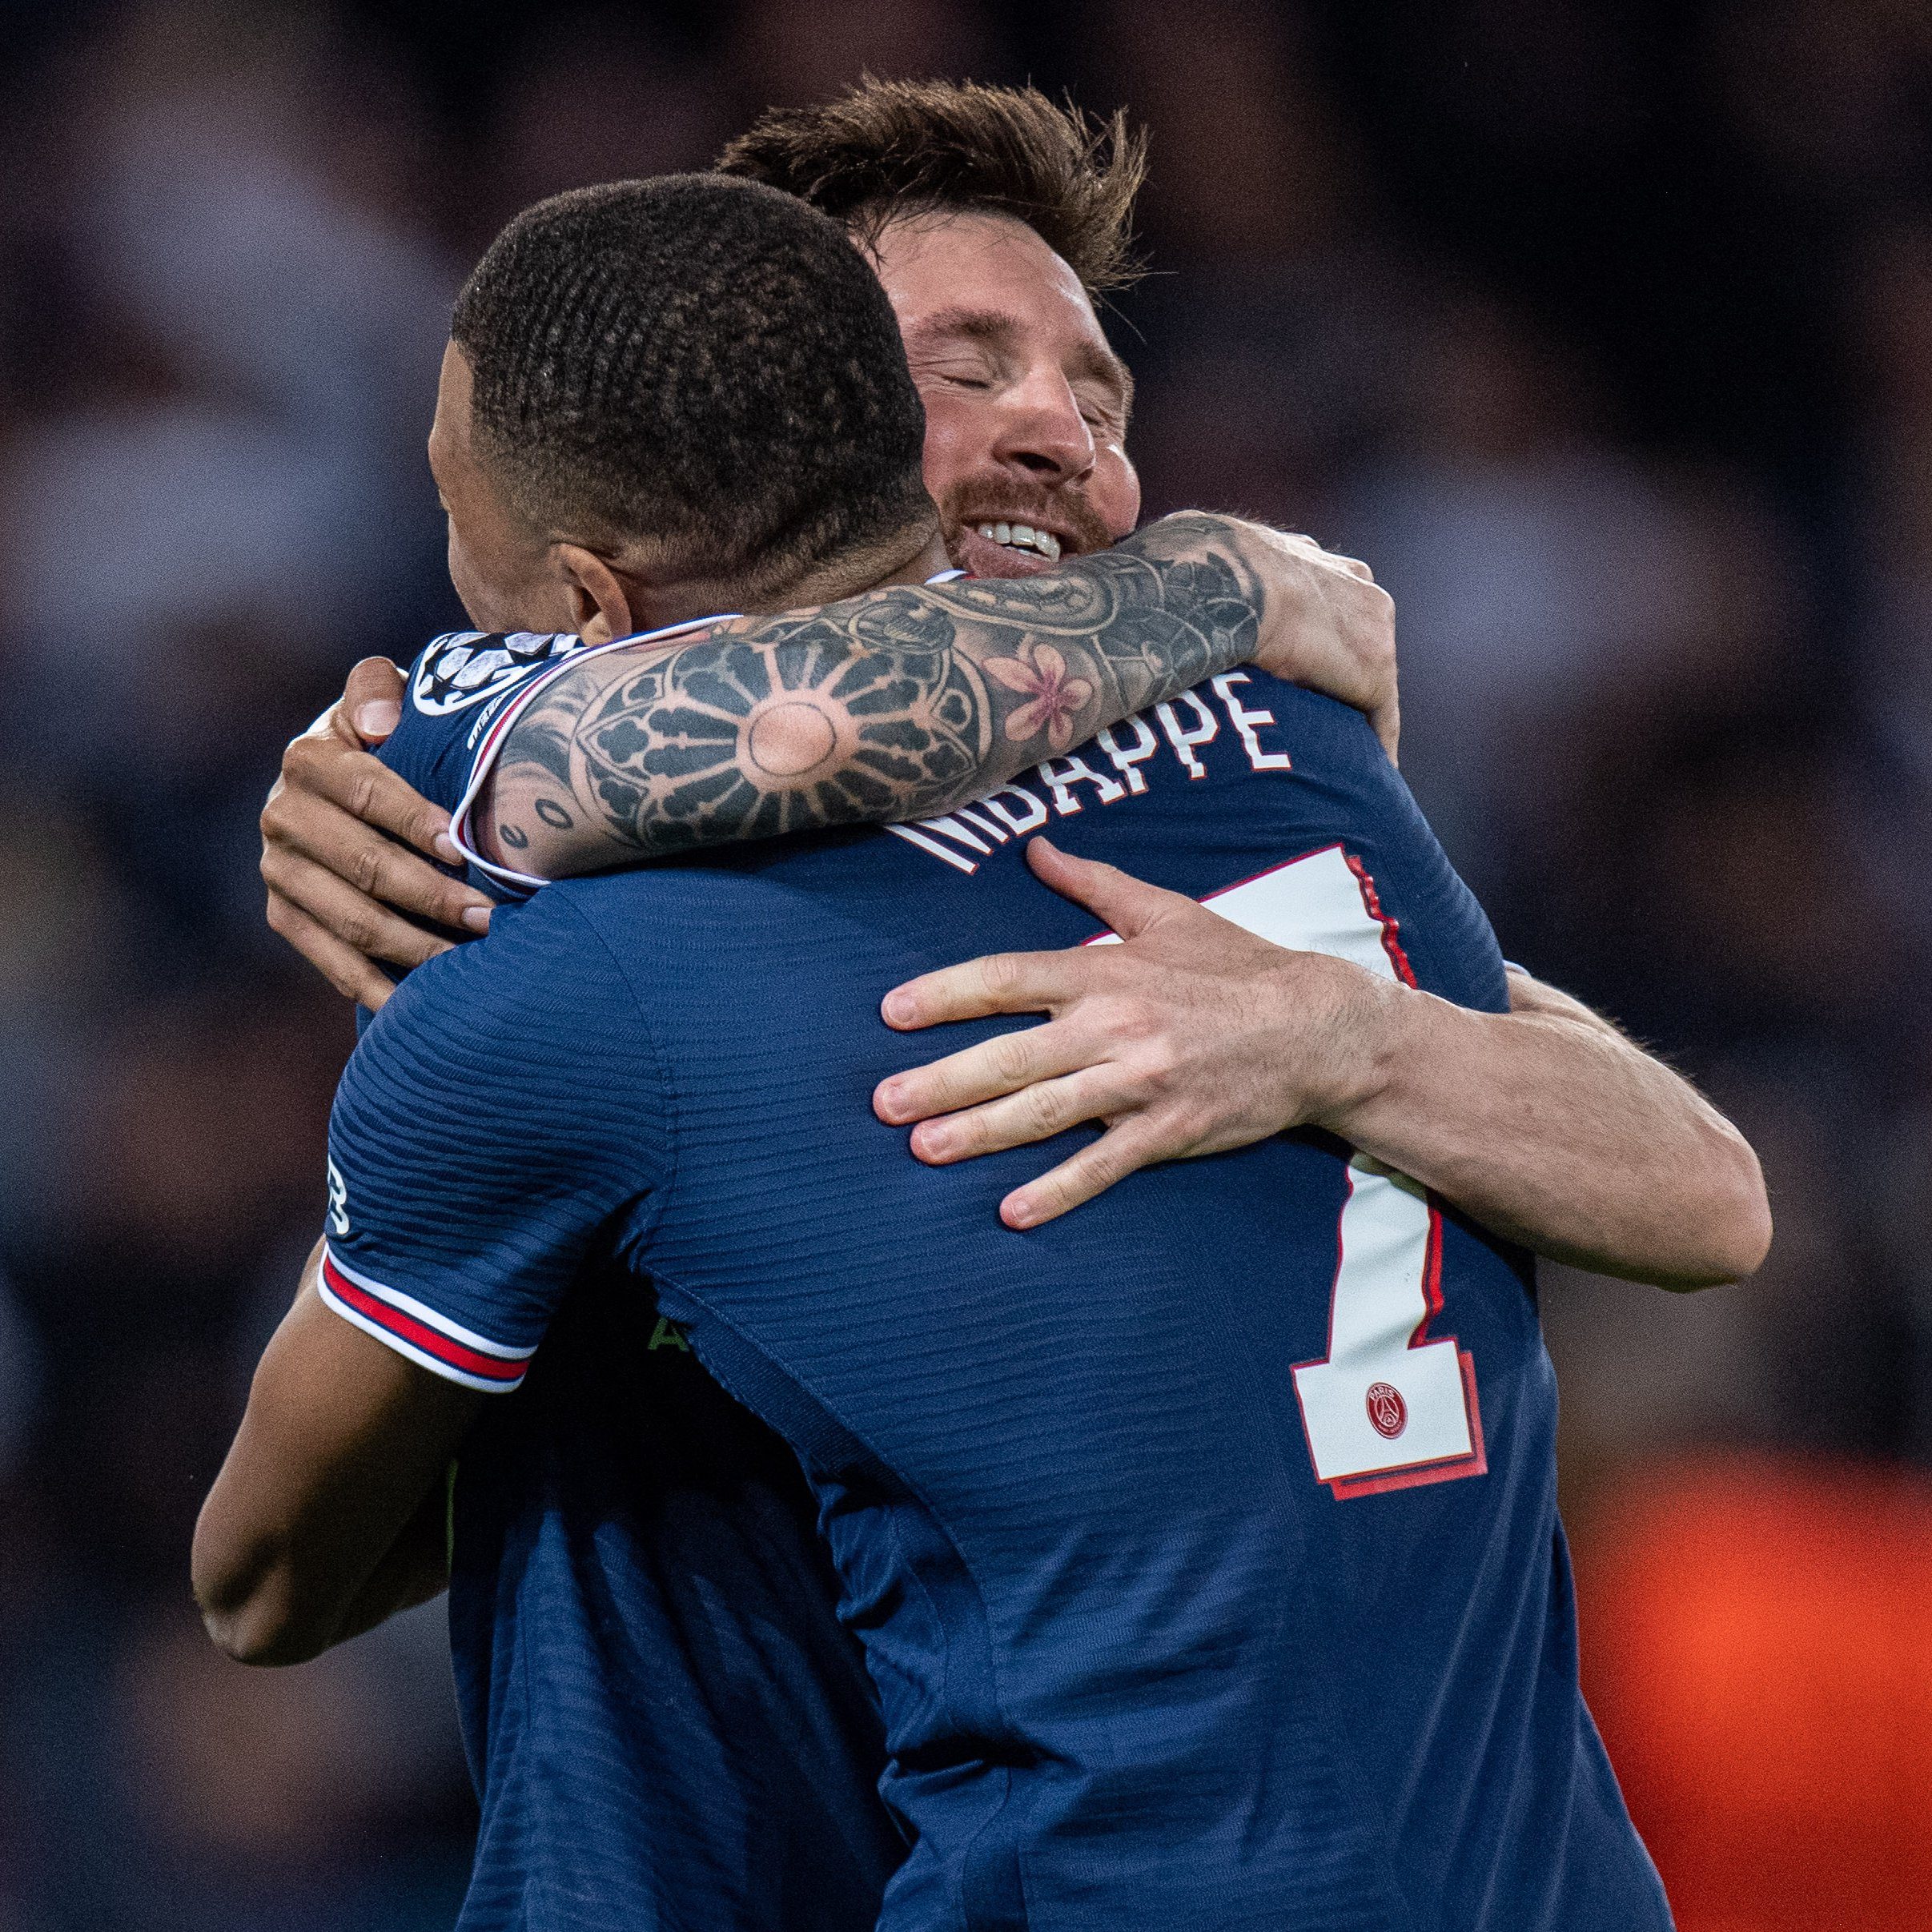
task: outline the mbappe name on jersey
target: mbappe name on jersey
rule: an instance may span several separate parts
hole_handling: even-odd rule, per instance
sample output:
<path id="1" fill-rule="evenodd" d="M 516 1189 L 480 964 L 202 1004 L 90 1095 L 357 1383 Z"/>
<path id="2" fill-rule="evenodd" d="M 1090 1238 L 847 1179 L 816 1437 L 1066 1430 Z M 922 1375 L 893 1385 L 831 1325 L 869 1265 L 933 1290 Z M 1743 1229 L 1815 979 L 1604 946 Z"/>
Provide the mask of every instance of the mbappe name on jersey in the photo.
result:
<path id="1" fill-rule="evenodd" d="M 1264 744 L 1259 733 L 1277 723 L 1272 712 L 1245 706 L 1234 688 L 1251 681 L 1245 671 L 1216 676 L 1207 683 L 1232 729 L 1224 738 L 1221 717 L 1198 689 L 1099 732 L 1093 742 L 1093 756 L 1104 755 L 1114 776 L 1079 753 L 1046 760 L 1032 769 L 1035 786 L 1011 783 L 953 813 L 885 829 L 950 866 L 970 875 L 996 846 L 1043 827 L 1051 815 L 1072 816 L 1084 809 L 1075 786 L 1089 785 L 1091 801 L 1104 806 L 1147 793 L 1147 777 L 1142 766 L 1165 767 L 1164 748 L 1190 781 L 1208 776 L 1201 752 L 1210 745 L 1237 743 L 1253 772 L 1289 772 L 1292 764 L 1287 751 Z"/>

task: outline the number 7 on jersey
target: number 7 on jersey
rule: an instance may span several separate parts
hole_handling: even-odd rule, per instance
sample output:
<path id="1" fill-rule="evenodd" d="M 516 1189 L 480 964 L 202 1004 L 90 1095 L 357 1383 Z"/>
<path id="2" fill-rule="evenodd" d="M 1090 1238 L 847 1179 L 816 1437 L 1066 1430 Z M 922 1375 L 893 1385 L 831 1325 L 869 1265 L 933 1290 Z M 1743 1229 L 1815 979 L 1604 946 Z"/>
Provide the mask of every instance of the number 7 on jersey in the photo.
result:
<path id="1" fill-rule="evenodd" d="M 1315 1473 L 1339 1499 L 1476 1475 L 1486 1471 L 1473 1363 L 1452 1336 L 1428 1339 L 1428 1323 L 1440 1309 L 1440 1214 L 1413 1182 L 1359 1153 L 1351 1159 L 1338 1232 L 1338 1263 L 1330 1302 L 1327 1352 L 1291 1371 Z M 1203 905 L 1257 936 L 1283 946 L 1341 958 L 1384 977 L 1413 981 L 1392 922 L 1382 914 L 1372 883 L 1337 845 L 1306 855 L 1203 898 Z"/>

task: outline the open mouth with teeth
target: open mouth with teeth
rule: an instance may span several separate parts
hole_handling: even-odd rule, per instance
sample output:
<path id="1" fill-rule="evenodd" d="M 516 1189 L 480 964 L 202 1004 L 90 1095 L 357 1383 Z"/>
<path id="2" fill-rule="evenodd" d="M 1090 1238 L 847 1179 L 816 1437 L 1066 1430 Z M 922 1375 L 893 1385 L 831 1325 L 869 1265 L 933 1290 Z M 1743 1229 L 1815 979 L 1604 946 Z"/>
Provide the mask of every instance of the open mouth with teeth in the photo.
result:
<path id="1" fill-rule="evenodd" d="M 982 522 L 972 527 L 981 538 L 1006 548 L 1035 554 L 1050 561 L 1058 561 L 1062 553 L 1061 541 L 1050 532 L 1022 524 Z"/>

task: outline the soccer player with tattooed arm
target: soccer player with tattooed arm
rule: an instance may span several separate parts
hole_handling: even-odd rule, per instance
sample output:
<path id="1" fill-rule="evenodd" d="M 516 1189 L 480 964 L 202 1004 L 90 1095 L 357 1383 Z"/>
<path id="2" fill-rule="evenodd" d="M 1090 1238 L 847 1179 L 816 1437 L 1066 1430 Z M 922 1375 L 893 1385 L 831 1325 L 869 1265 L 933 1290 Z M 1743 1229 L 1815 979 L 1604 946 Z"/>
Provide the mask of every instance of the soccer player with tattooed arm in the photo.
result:
<path id="1" fill-rule="evenodd" d="M 1757 1266 L 1769 1237 L 1763 1183 L 1749 1146 L 1682 1079 L 1573 1000 L 1512 967 L 1508 1014 L 1472 1014 L 1243 933 L 1196 906 L 1075 862 L 1041 843 L 1032 862 L 1126 938 L 1123 947 L 973 960 L 899 988 L 885 1004 L 888 1022 L 908 1030 L 998 1012 L 1046 1014 L 1046 1025 L 894 1076 L 874 1102 L 926 1161 L 954 1162 L 1094 1121 L 1107 1131 L 1055 1168 L 1013 1189 L 1001 1211 L 1012 1226 L 1037 1225 L 1150 1162 L 1235 1147 L 1348 1106 L 1360 1143 L 1512 1240 L 1592 1271 L 1683 1288 L 1738 1279 Z M 1126 537 L 1138 520 L 1139 485 L 1125 447 L 1132 380 L 1099 327 L 1091 300 L 1131 273 L 1126 230 L 1143 159 L 1120 122 L 1102 134 L 1026 90 L 872 82 L 829 106 L 776 112 L 726 152 L 724 170 L 796 193 L 847 225 L 894 303 L 926 414 L 926 474 L 955 565 L 1013 584 L 1011 611 L 1054 665 L 1090 646 L 1062 635 L 1057 572 Z M 912 771 L 838 736 L 788 747 L 775 767 L 739 720 L 715 721 L 703 753 L 655 740 L 658 707 L 641 703 L 627 716 L 625 768 L 608 785 L 580 763 L 568 825 L 539 819 L 518 778 L 568 755 L 580 724 L 658 649 L 610 652 L 561 678 L 496 754 L 493 796 L 471 816 L 528 876 L 560 878 L 807 823 L 918 819 L 969 801 L 1002 772 L 963 739 L 954 772 Z M 448 835 L 452 795 L 432 804 L 370 754 L 400 716 L 400 679 L 386 660 L 359 665 L 340 705 L 291 748 L 263 820 L 271 922 L 347 994 L 376 1008 L 392 987 L 383 966 L 412 966 L 488 923 L 491 899 L 428 862 L 460 860 Z M 1392 607 L 1363 565 L 1291 539 L 1270 555 L 1287 676 L 1368 710 L 1392 756 L 1397 725 Z M 1123 717 L 1145 687 L 1074 669 L 1059 681 L 1054 751 Z M 559 583 L 550 621 L 600 641 L 583 588 Z M 564 638 L 456 645 L 473 684 L 489 650 L 560 652 Z M 661 777 L 681 759 L 693 776 L 681 789 Z M 862 657 L 871 636 L 855 617 L 850 648 Z M 746 784 L 709 792 L 733 764 Z M 641 629 L 651 613 L 627 608 L 618 621 Z M 833 761 L 786 771 L 784 756 Z"/>
<path id="2" fill-rule="evenodd" d="M 1105 902 L 1119 862 L 1246 934 L 1433 1007 L 1507 1021 L 1502 958 L 1363 717 L 1292 683 L 1306 556 L 1230 519 L 1174 518 L 1030 582 L 958 578 L 920 472 L 923 415 L 885 291 L 840 228 L 788 194 L 711 175 L 585 190 L 528 211 L 494 243 L 458 300 L 430 449 L 450 519 L 452 574 L 480 628 L 422 653 L 384 756 L 452 810 L 456 846 L 523 898 L 411 974 L 365 1031 L 336 1095 L 324 1237 L 264 1360 L 195 1538 L 195 1586 L 217 1641 L 252 1661 L 295 1661 L 432 1589 L 446 1549 L 459 1696 L 482 1797 L 478 1854 L 462 1932 L 881 1926 L 906 1932 L 1302 1924 L 1337 1932 L 1666 1932 L 1669 1914 L 1578 1693 L 1573 1605 L 1555 1498 L 1554 1396 L 1528 1256 L 1364 1147 L 1376 1094 L 1331 1092 L 1316 1122 L 1198 1160 L 1155 1162 L 1066 1215 L 1003 1227 L 994 1210 L 1026 1155 L 922 1167 L 866 1107 L 902 1053 L 878 1002 L 961 950 L 1135 945 L 1034 874 L 1044 825 L 1101 871 L 1062 881 Z M 661 862 L 542 885 L 528 866 L 583 827 Z M 1011 1036 L 998 1018 L 966 1022 L 968 1050 Z"/>

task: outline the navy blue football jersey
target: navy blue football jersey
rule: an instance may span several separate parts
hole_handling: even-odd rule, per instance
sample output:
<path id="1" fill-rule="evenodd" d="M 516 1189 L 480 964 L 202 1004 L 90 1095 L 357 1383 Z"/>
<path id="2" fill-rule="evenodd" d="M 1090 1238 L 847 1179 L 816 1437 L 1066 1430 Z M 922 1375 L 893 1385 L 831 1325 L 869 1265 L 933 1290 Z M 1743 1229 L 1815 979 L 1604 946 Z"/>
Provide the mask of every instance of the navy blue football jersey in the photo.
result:
<path id="1" fill-rule="evenodd" d="M 548 1326 L 541 1358 L 530 1368 L 480 1345 L 472 1364 L 489 1385 L 523 1381 L 513 1397 L 488 1406 L 464 1445 L 455 1484 L 450 1621 L 462 1728 L 481 1807 L 478 1849 L 460 1932 L 866 1932 L 905 1846 L 876 1789 L 885 1762 L 882 1720 L 858 1641 L 837 1622 L 837 1582 L 817 1523 L 817 1504 L 791 1450 L 767 1425 L 721 1389 L 625 1269 L 600 1249 L 583 1256 Z M 418 789 L 450 809 L 459 805 L 496 701 L 580 643 L 572 637 L 463 635 L 436 640 L 412 667 L 403 720 L 380 755 Z M 429 1302 L 413 1310 L 391 1299 L 380 1332 L 400 1347 L 403 1315 L 420 1321 L 447 1374 L 459 1339 Z M 357 1319 L 356 1239 L 332 1232 L 335 1305 Z M 346 1212 L 333 1174 L 331 1226 Z"/>
<path id="2" fill-rule="evenodd" d="M 894 983 L 973 954 L 1108 939 L 1030 875 L 1021 852 L 1033 830 L 1191 896 L 1271 940 L 1331 952 L 1471 1006 L 1500 1010 L 1507 992 L 1494 938 L 1358 715 L 1255 673 L 1233 673 L 965 809 L 918 825 L 797 840 L 552 886 L 499 915 L 491 936 L 418 970 L 371 1027 L 342 1082 L 331 1134 L 339 1178 L 327 1278 L 340 1311 L 430 1367 L 483 1388 L 538 1382 L 586 1266 L 607 1267 L 643 1329 L 673 1327 L 721 1384 L 780 1433 L 802 1463 L 886 1723 L 885 1793 L 910 1848 L 886 1891 L 886 1928 L 1271 1926 L 1641 1932 L 1670 1921 L 1577 1689 L 1573 1603 L 1554 1495 L 1554 1380 L 1538 1333 L 1531 1266 L 1392 1173 L 1311 1131 L 1137 1175 L 1070 1216 L 1022 1235 L 998 1223 L 998 1199 L 1075 1140 L 929 1171 L 869 1111 L 874 1084 L 928 1050 L 966 1045 L 1014 1022 L 986 1022 L 910 1042 L 883 1026 L 877 1002 Z"/>

